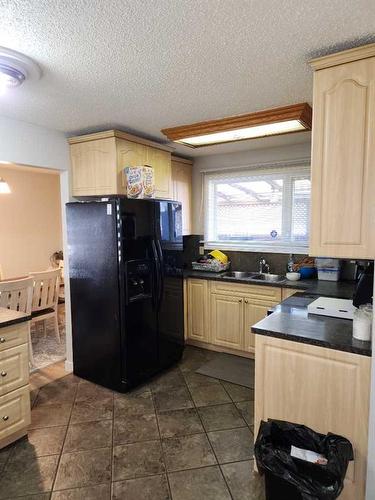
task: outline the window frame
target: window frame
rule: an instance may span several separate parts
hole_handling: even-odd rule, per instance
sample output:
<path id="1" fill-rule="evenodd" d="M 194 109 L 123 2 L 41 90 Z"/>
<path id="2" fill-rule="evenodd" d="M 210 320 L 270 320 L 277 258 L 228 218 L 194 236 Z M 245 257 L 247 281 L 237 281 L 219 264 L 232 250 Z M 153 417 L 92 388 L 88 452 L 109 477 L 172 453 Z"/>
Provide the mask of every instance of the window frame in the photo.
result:
<path id="1" fill-rule="evenodd" d="M 203 243 L 205 249 L 217 248 L 223 250 L 229 250 L 249 252 L 266 252 L 289 253 L 298 253 L 303 254 L 308 253 L 309 247 L 309 241 L 301 243 L 295 242 L 288 243 L 284 240 L 272 241 L 255 241 L 252 243 L 248 241 L 216 241 L 207 237 L 212 235 L 213 230 L 208 230 L 212 210 L 209 206 L 213 199 L 209 195 L 210 182 L 214 181 L 217 184 L 232 178 L 236 179 L 254 177 L 252 178 L 268 176 L 277 177 L 283 176 L 282 219 L 282 234 L 290 235 L 292 230 L 293 218 L 293 181 L 308 177 L 311 181 L 311 169 L 309 161 L 295 164 L 275 165 L 264 166 L 227 169 L 203 172 L 203 196 L 204 218 L 204 238 Z"/>

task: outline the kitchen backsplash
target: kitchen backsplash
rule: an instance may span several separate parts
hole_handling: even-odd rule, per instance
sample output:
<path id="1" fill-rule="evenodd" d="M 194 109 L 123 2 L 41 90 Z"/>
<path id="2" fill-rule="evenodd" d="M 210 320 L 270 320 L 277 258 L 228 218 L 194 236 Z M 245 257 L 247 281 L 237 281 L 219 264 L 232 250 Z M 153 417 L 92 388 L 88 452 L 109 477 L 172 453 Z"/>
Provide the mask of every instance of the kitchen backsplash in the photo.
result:
<path id="1" fill-rule="evenodd" d="M 245 271 L 253 271 L 257 272 L 259 269 L 259 261 L 263 256 L 270 266 L 270 272 L 276 274 L 285 274 L 289 257 L 289 254 L 278 253 L 256 252 L 230 251 L 224 251 L 231 262 L 231 266 L 232 270 Z M 184 255 L 185 265 L 191 268 L 191 262 L 199 257 L 199 247 L 203 237 L 202 235 L 190 235 L 184 237 L 184 242 L 185 250 Z M 342 279 L 353 279 L 354 271 L 354 264 L 348 260 L 343 262 Z M 304 254 L 293 254 L 295 262 L 307 256 Z M 210 250 L 205 250 L 205 253 L 209 253 Z"/>

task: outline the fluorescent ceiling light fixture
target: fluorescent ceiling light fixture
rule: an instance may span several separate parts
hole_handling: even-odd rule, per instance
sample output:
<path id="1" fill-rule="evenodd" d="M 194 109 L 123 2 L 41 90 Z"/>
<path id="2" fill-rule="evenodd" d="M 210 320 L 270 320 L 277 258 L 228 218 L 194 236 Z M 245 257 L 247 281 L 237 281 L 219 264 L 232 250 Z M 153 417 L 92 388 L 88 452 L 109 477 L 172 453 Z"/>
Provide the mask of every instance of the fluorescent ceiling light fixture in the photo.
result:
<path id="1" fill-rule="evenodd" d="M 207 145 L 257 138 L 294 132 L 305 130 L 305 128 L 298 120 L 290 120 L 292 121 L 281 122 L 269 124 L 222 132 L 193 137 L 189 137 L 181 140 L 175 141 L 182 144 L 186 143 L 187 144 L 196 147 Z"/>
<path id="2" fill-rule="evenodd" d="M 11 193 L 11 192 L 10 188 L 8 184 L 4 179 L 0 177 L 0 194 L 7 194 Z"/>
<path id="3" fill-rule="evenodd" d="M 302 103 L 293 105 L 242 115 L 177 127 L 162 130 L 163 134 L 173 141 L 191 147 L 195 148 L 217 144 L 251 139 L 304 131 L 311 130 L 312 114 L 312 110 L 308 103 Z"/>
<path id="4" fill-rule="evenodd" d="M 13 50 L 2 47 L 0 47 L 0 93 L 4 93 L 8 89 L 14 88 L 20 86 L 26 79 L 31 80 L 38 80 L 41 75 L 41 71 L 38 65 L 33 60 L 26 56 Z"/>

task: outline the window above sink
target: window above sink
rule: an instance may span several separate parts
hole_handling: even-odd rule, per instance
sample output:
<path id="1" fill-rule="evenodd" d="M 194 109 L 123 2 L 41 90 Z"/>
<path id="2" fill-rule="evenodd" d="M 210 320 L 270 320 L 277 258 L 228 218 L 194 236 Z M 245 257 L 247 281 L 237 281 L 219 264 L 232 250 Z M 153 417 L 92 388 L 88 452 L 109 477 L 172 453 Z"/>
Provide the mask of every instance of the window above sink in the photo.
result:
<path id="1" fill-rule="evenodd" d="M 205 174 L 204 190 L 205 212 L 205 247 L 231 250 L 307 253 L 309 241 L 310 189 L 310 168 L 305 166 L 286 166 L 276 168 L 235 170 Z"/>

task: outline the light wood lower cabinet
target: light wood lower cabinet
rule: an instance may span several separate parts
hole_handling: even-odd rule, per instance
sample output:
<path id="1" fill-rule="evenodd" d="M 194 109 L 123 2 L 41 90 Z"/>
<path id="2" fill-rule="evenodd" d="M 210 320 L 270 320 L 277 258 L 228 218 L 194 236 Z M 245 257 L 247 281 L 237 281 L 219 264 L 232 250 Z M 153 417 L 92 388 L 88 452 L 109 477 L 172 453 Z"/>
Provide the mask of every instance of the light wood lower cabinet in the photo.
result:
<path id="1" fill-rule="evenodd" d="M 28 341 L 28 337 L 30 322 L 24 322 L 1 328 L 0 329 L 0 450 L 27 433 L 27 428 L 30 423 L 29 371 Z"/>
<path id="2" fill-rule="evenodd" d="M 187 286 L 187 315 L 188 327 L 187 325 L 188 338 L 203 342 L 210 342 L 210 338 L 208 324 L 208 283 L 206 280 L 194 279 L 189 279 Z"/>
<path id="3" fill-rule="evenodd" d="M 281 291 L 281 299 L 282 301 L 285 300 L 296 293 L 301 292 L 303 292 L 304 291 L 300 289 L 282 288 Z"/>
<path id="4" fill-rule="evenodd" d="M 270 307 L 269 305 L 257 304 L 252 303 L 248 299 L 244 299 L 244 326 L 243 330 L 244 340 L 244 347 L 245 351 L 249 352 L 254 353 L 255 349 L 255 335 L 251 331 L 251 326 L 255 324 L 267 316 L 268 311 Z"/>
<path id="5" fill-rule="evenodd" d="M 354 354 L 260 335 L 256 335 L 255 378 L 255 437 L 258 431 L 260 422 L 269 418 L 285 420 L 306 425 L 318 432 L 325 434 L 332 432 L 343 436 L 350 440 L 354 449 L 355 461 L 350 463 L 346 477 L 344 490 L 339 500 L 364 500 L 366 471 L 370 380 L 371 358 Z"/>
<path id="6" fill-rule="evenodd" d="M 23 344 L 18 346 L 4 350 L 5 351 L 0 352 L 0 396 L 5 394 L 17 388 L 28 384 L 29 377 L 28 356 L 28 344 Z"/>
<path id="7" fill-rule="evenodd" d="M 246 355 L 253 354 L 255 350 L 254 343 L 254 336 L 251 332 L 251 326 L 266 317 L 268 310 L 278 304 L 281 300 L 281 289 L 277 287 L 272 287 L 216 281 L 209 281 L 202 279 L 187 279 L 187 340 L 203 342 L 230 352 L 234 350 Z"/>
<path id="8" fill-rule="evenodd" d="M 243 283 L 234 283 L 223 280 L 221 281 L 210 281 L 210 289 L 212 293 L 229 294 L 242 297 L 247 296 L 248 300 L 262 301 L 266 304 L 279 303 L 281 299 L 281 288 L 279 287 L 267 286 Z"/>
<path id="9" fill-rule="evenodd" d="M 21 323 L 1 328 L 0 331 L 0 352 L 7 350 L 15 346 L 23 344 L 27 344 L 28 340 L 29 326 L 28 322 Z"/>
<path id="10" fill-rule="evenodd" d="M 0 397 L 0 449 L 6 446 L 15 440 L 18 439 L 27 433 L 27 428 L 30 423 L 30 398 L 28 385 L 21 388 L 10 392 Z"/>
<path id="11" fill-rule="evenodd" d="M 212 293 L 210 296 L 210 318 L 211 342 L 216 345 L 226 347 L 233 349 L 243 349 L 244 340 L 243 323 L 243 299 L 236 296 L 223 295 Z"/>

